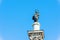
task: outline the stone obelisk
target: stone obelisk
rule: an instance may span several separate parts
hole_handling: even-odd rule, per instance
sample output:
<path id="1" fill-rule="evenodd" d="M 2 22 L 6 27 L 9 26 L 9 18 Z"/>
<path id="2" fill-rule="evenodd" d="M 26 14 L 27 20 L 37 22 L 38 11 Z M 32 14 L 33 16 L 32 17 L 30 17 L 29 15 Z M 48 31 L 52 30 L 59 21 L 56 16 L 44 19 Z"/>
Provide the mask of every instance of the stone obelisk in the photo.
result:
<path id="1" fill-rule="evenodd" d="M 38 22 L 39 16 L 39 12 L 37 11 L 35 11 L 35 13 L 32 18 L 34 21 L 33 25 L 32 25 L 34 29 L 29 31 L 28 30 L 28 35 L 30 40 L 44 40 L 44 31 L 40 29 L 40 23 Z"/>

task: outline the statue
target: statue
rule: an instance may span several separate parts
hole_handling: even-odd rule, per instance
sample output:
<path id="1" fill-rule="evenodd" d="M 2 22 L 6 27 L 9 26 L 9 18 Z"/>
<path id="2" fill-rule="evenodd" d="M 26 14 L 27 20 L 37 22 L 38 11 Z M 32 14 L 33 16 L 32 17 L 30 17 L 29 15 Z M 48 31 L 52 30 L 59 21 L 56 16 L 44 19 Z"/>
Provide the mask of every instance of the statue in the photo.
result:
<path id="1" fill-rule="evenodd" d="M 32 25 L 34 28 L 34 30 L 40 30 L 40 23 L 38 22 L 39 16 L 39 11 L 37 10 L 35 10 L 35 13 L 32 18 L 34 21 L 33 25 Z"/>
<path id="2" fill-rule="evenodd" d="M 36 9 L 35 13 L 32 18 L 34 21 L 34 22 L 38 22 L 39 17 L 39 13 Z"/>

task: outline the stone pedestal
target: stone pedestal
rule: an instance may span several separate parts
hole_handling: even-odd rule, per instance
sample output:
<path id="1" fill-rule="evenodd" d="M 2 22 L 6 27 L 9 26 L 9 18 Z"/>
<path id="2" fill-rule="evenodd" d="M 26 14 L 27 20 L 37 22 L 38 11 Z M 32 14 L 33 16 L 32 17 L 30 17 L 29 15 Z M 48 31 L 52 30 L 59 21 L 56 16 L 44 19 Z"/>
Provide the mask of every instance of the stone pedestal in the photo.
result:
<path id="1" fill-rule="evenodd" d="M 34 22 L 32 26 L 33 26 L 34 30 L 40 30 L 40 26 L 39 22 Z"/>
<path id="2" fill-rule="evenodd" d="M 44 38 L 44 32 L 40 30 L 33 30 L 35 31 L 31 30 L 33 31 L 28 31 L 28 35 L 30 40 L 43 40 Z"/>

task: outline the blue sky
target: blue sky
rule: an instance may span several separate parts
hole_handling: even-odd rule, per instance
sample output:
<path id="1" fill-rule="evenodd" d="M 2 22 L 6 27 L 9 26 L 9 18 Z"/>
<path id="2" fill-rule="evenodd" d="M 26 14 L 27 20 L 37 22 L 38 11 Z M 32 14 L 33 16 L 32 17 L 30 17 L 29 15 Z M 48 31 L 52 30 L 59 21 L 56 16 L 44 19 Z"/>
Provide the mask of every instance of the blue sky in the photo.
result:
<path id="1" fill-rule="evenodd" d="M 32 24 L 33 24 L 32 16 L 33 16 L 35 9 L 38 9 L 40 13 L 40 16 L 39 21 L 41 25 L 41 29 L 43 29 L 45 34 L 45 36 L 44 40 L 60 40 L 60 0 L 0 0 L 0 40 L 29 40 L 27 30 L 33 30 Z"/>

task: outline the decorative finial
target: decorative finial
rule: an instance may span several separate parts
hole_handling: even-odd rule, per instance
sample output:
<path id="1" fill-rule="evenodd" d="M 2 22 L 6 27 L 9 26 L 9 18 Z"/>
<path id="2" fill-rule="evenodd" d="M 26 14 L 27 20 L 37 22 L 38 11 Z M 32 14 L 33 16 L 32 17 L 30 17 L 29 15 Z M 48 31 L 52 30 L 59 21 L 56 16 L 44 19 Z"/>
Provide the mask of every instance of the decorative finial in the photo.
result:
<path id="1" fill-rule="evenodd" d="M 37 10 L 35 10 L 35 13 L 32 18 L 34 21 L 34 22 L 38 22 L 39 16 L 39 11 Z"/>

